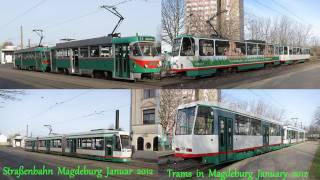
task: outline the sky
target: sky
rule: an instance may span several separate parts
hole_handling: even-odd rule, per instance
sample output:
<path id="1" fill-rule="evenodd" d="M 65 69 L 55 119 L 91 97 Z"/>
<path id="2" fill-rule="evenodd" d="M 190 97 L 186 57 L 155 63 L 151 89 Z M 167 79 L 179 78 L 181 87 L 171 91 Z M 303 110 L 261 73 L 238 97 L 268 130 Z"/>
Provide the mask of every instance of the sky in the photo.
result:
<path id="1" fill-rule="evenodd" d="M 285 15 L 303 24 L 312 25 L 314 33 L 320 36 L 320 20 L 319 22 L 320 13 L 319 9 L 320 5 L 320 0 L 244 0 L 245 6 L 245 10 L 253 13 L 259 16 L 268 17 L 281 16 Z"/>
<path id="2" fill-rule="evenodd" d="M 0 98 L 0 133 L 1 133 L 7 136 L 17 133 L 26 134 L 26 126 L 29 125 L 29 136 L 31 131 L 33 136 L 43 136 L 48 135 L 49 130 L 44 125 L 50 124 L 53 128 L 53 133 L 72 133 L 88 131 L 95 129 L 108 129 L 115 124 L 115 110 L 120 109 L 120 127 L 127 131 L 130 131 L 130 107 L 131 95 L 130 90 L 24 90 L 24 95 L 15 96 L 20 99 L 16 101 L 5 101 L 3 104 Z"/>
<path id="3" fill-rule="evenodd" d="M 282 109 L 285 110 L 285 114 L 287 119 L 298 118 L 298 121 L 303 123 L 303 126 L 309 126 L 312 121 L 316 109 L 320 107 L 320 90 L 222 90 L 223 95 L 231 97 L 232 100 L 236 100 L 248 102 L 254 102 L 261 100 L 267 104 L 271 105 L 280 110 Z"/>
<path id="4" fill-rule="evenodd" d="M 15 45 L 20 44 L 20 27 L 22 24 L 24 28 L 25 44 L 30 37 L 32 44 L 38 43 L 39 37 L 31 31 L 34 29 L 43 29 L 45 37 L 44 44 L 53 45 L 61 39 L 66 38 L 83 39 L 103 36 L 111 33 L 119 18 L 104 9 L 98 8 L 103 5 L 114 5 L 118 4 L 117 9 L 125 19 L 119 29 L 123 36 L 131 36 L 137 33 L 145 35 L 151 35 L 156 36 L 160 25 L 160 13 L 161 11 L 160 0 L 73 0 L 29 0 L 25 1 L 17 0 L 1 1 L 0 22 L 0 42 L 8 41 L 12 41 Z"/>

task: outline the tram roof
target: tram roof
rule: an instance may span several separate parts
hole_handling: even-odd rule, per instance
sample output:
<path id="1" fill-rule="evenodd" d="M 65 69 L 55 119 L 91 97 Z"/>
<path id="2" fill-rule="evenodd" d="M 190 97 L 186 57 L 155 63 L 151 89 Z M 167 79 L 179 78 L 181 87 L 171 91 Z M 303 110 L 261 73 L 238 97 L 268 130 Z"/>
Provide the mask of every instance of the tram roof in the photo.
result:
<path id="1" fill-rule="evenodd" d="M 102 37 L 92 38 L 90 39 L 78 40 L 67 42 L 61 43 L 57 43 L 55 48 L 58 49 L 68 48 L 83 47 L 87 46 L 102 45 L 108 45 L 112 43 L 112 37 L 110 36 L 104 36 Z"/>
<path id="2" fill-rule="evenodd" d="M 307 132 L 305 130 L 298 127 L 293 126 L 289 125 L 285 125 L 284 127 L 289 130 L 294 130 L 302 132 Z"/>
<path id="3" fill-rule="evenodd" d="M 130 134 L 124 131 L 112 130 L 107 130 L 101 129 L 103 130 L 93 130 L 85 132 L 75 133 L 71 134 L 67 134 L 66 137 L 72 137 L 87 136 L 99 135 L 108 134 L 115 134 L 128 135 Z"/>
<path id="4" fill-rule="evenodd" d="M 112 41 L 113 44 L 121 44 L 125 43 L 142 42 L 155 42 L 155 37 L 151 36 L 142 36 L 136 35 L 138 36 L 123 37 L 117 38 L 113 38 Z"/>
<path id="5" fill-rule="evenodd" d="M 16 50 L 15 53 L 19 53 L 34 52 L 48 51 L 51 49 L 48 47 L 42 47 L 36 46 L 38 47 L 32 47 L 24 49 Z"/>
<path id="6" fill-rule="evenodd" d="M 124 131 L 112 130 L 106 130 L 102 129 L 100 130 L 93 130 L 85 132 L 76 133 L 66 134 L 59 134 L 47 136 L 38 137 L 30 138 L 26 139 L 29 140 L 46 140 L 61 139 L 65 137 L 67 138 L 78 137 L 84 136 L 88 136 L 92 137 L 96 135 L 112 134 L 129 135 L 129 133 Z"/>
<path id="7" fill-rule="evenodd" d="M 235 110 L 231 109 L 224 104 L 223 103 L 207 102 L 201 101 L 197 101 L 199 102 L 194 102 L 182 105 L 180 105 L 178 109 L 180 109 L 197 106 L 201 105 L 206 106 L 214 107 L 219 109 L 228 110 L 228 111 L 237 113 L 243 115 L 248 116 L 254 118 L 260 119 L 260 120 L 269 122 L 280 125 L 283 125 L 283 123 L 266 117 L 259 115 L 254 115 L 253 113 L 237 109 L 238 110 Z"/>

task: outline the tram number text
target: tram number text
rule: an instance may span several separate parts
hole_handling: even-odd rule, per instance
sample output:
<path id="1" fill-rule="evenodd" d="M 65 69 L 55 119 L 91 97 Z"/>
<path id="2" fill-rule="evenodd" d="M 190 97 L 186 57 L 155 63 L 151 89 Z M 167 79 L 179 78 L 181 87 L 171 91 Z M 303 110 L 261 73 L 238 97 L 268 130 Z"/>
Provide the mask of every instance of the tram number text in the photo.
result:
<path id="1" fill-rule="evenodd" d="M 153 175 L 154 174 L 154 170 L 152 169 L 137 169 L 137 174 L 140 175 Z"/>

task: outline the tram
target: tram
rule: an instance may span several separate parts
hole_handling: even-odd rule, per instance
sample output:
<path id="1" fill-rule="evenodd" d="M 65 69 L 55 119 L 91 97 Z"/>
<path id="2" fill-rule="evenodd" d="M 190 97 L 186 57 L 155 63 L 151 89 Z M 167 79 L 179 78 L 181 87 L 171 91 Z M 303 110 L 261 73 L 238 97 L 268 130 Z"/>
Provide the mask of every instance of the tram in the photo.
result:
<path id="1" fill-rule="evenodd" d="M 37 71 L 48 72 L 51 70 L 50 66 L 51 56 L 50 52 L 50 48 L 46 47 L 33 47 L 31 48 L 23 49 L 15 51 L 14 54 L 14 66 L 16 69 L 29 70 Z"/>
<path id="2" fill-rule="evenodd" d="M 305 141 L 305 130 L 292 126 L 283 126 L 283 143 L 286 145 L 288 145 Z"/>
<path id="3" fill-rule="evenodd" d="M 55 135 L 44 137 L 30 138 L 26 139 L 26 143 L 25 150 L 27 151 L 40 152 L 45 153 L 54 154 L 84 158 L 115 162 L 126 162 L 130 161 L 132 153 L 130 141 L 129 133 L 121 131 L 109 130 L 91 130 L 93 131 L 72 134 L 60 135 Z"/>
<path id="4" fill-rule="evenodd" d="M 14 58 L 14 67 L 17 69 L 26 69 L 30 70 L 48 72 L 50 71 L 60 73 L 82 75 L 89 75 L 96 78 L 121 79 L 128 80 L 134 80 L 146 78 L 153 78 L 156 74 L 160 74 L 161 64 L 161 58 L 156 45 L 154 36 L 141 36 L 137 35 L 130 37 L 117 37 L 107 36 L 89 39 L 67 42 L 61 43 L 57 43 L 55 47 L 50 48 L 44 47 L 35 47 L 16 51 Z"/>
<path id="5" fill-rule="evenodd" d="M 140 36 L 129 37 L 113 38 L 110 36 L 96 38 L 62 43 L 58 43 L 53 49 L 52 69 L 56 72 L 64 72 L 69 74 L 88 75 L 98 78 L 121 79 L 130 80 L 141 79 L 145 77 L 152 77 L 155 73 L 159 73 L 161 65 L 159 53 L 157 51 L 155 44 L 155 38 L 150 36 Z"/>
<path id="6" fill-rule="evenodd" d="M 186 35 L 181 35 L 174 40 L 174 43 L 171 57 L 169 58 L 172 73 L 178 74 L 181 73 L 191 77 L 204 76 L 209 76 L 223 71 L 235 72 L 254 69 L 258 69 L 270 66 L 276 66 L 282 64 L 292 64 L 296 62 L 303 62 L 306 60 L 310 59 L 310 49 L 306 48 L 283 46 L 268 44 L 263 41 L 250 40 L 242 42 L 232 41 L 224 39 L 202 38 Z"/>
<path id="7" fill-rule="evenodd" d="M 300 141 L 304 141 L 304 137 L 297 141 L 293 141 L 293 136 L 291 141 L 286 141 L 288 136 L 284 135 L 283 133 L 285 129 L 282 123 L 263 117 L 256 116 L 247 112 L 235 111 L 216 103 L 195 102 L 189 104 L 181 105 L 178 109 L 178 113 L 173 142 L 173 148 L 175 152 L 175 156 L 187 159 L 192 158 L 198 159 L 205 164 L 222 164 L 227 162 L 239 160 L 243 159 L 271 151 L 280 149 L 293 143 Z M 290 130 L 294 130 L 297 134 L 303 134 L 305 130 L 286 128 Z"/>

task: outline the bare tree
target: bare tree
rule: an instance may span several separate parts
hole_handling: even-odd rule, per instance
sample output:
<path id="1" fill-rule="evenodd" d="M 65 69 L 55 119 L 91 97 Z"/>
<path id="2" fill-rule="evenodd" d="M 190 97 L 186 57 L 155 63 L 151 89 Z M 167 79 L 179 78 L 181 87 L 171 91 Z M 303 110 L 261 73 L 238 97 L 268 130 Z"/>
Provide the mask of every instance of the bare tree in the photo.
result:
<path id="1" fill-rule="evenodd" d="M 268 104 L 261 100 L 257 101 L 250 101 L 252 102 L 237 99 L 225 94 L 223 94 L 222 99 L 222 103 L 229 107 L 230 109 L 235 110 L 239 110 L 246 111 L 252 113 L 257 116 L 261 116 L 269 118 L 278 121 L 283 121 L 283 118 L 284 120 L 286 114 L 284 109 L 280 109 Z"/>
<path id="2" fill-rule="evenodd" d="M 245 16 L 245 25 L 246 35 L 247 39 L 261 40 L 265 41 L 269 43 L 286 45 L 293 46 L 300 46 L 304 47 L 309 45 L 312 40 L 313 35 L 312 34 L 312 26 L 303 24 L 292 19 L 287 16 L 277 17 L 272 19 L 268 17 L 259 17 L 254 14 L 248 11 Z"/>
<path id="3" fill-rule="evenodd" d="M 171 45 L 173 45 L 173 41 L 176 37 L 182 33 L 184 28 L 185 12 L 185 1 L 183 0 L 162 0 L 161 4 L 162 8 L 162 40 L 167 43 Z"/>

